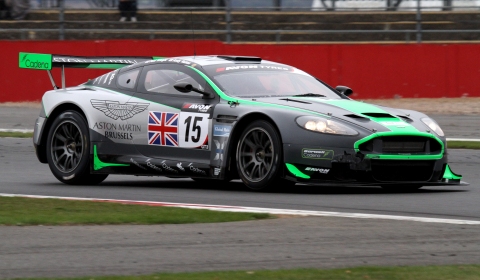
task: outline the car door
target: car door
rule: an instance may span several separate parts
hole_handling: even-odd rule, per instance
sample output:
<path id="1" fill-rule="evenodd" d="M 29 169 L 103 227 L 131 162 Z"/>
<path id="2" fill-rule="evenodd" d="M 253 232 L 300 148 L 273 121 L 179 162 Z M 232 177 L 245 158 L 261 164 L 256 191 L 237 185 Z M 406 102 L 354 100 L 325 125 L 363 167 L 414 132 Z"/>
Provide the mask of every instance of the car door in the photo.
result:
<path id="1" fill-rule="evenodd" d="M 203 164 L 210 164 L 212 120 L 213 110 L 219 99 L 217 95 L 212 95 L 207 98 L 198 92 L 181 92 L 174 88 L 174 85 L 180 83 L 189 84 L 202 91 L 213 91 L 199 74 L 186 65 L 173 63 L 158 63 L 144 67 L 139 79 L 136 95 L 131 99 L 137 102 L 146 102 L 150 104 L 145 112 L 130 120 L 134 124 L 144 128 L 134 132 L 133 137 L 133 142 L 137 150 L 146 157 L 160 159 L 178 161 L 177 166 L 182 169 L 181 162 Z"/>

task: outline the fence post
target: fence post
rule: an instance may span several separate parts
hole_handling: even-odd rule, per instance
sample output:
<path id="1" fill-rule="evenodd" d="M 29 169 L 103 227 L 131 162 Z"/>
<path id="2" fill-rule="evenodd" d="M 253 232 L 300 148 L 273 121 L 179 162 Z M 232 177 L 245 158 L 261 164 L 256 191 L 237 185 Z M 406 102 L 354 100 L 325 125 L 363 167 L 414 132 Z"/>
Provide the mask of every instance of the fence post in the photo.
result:
<path id="1" fill-rule="evenodd" d="M 65 9 L 64 0 L 60 0 L 59 2 L 60 6 L 59 17 L 59 40 L 64 40 L 65 36 L 64 18 L 64 11 Z"/>
<path id="2" fill-rule="evenodd" d="M 416 35 L 417 43 L 421 43 L 422 39 L 422 34 L 421 17 L 421 0 L 417 0 L 417 4 L 416 23 L 417 34 Z"/>
<path id="3" fill-rule="evenodd" d="M 225 0 L 226 8 L 226 41 L 227 43 L 231 43 L 232 40 L 231 35 L 231 1 L 229 0 Z"/>

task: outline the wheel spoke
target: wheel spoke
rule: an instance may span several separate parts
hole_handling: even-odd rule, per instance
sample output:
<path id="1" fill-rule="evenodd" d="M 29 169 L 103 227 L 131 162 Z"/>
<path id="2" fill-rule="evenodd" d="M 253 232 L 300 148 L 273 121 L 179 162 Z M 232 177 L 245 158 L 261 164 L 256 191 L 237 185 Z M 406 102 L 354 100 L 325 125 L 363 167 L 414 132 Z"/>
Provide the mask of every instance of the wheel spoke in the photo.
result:
<path id="1" fill-rule="evenodd" d="M 247 151 L 243 152 L 242 152 L 239 154 L 243 157 L 249 157 L 253 158 L 255 156 L 254 152 L 250 151 L 247 152 Z"/>
<path id="2" fill-rule="evenodd" d="M 253 150 L 255 149 L 257 145 L 249 139 L 245 139 L 244 144 L 249 147 Z"/>
<path id="3" fill-rule="evenodd" d="M 64 151 L 65 150 L 65 146 L 63 145 L 59 146 L 52 147 L 52 151 L 56 151 L 63 150 Z"/>
<path id="4" fill-rule="evenodd" d="M 67 140 L 65 137 L 58 132 L 58 133 L 55 134 L 55 138 L 62 142 L 66 142 Z"/>

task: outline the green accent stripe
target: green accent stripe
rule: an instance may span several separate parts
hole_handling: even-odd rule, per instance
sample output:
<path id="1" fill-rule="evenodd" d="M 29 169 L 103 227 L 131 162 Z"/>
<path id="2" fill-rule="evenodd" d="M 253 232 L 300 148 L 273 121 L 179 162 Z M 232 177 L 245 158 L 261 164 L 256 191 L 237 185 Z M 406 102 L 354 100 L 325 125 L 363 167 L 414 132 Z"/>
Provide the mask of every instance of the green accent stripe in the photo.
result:
<path id="1" fill-rule="evenodd" d="M 460 180 L 462 179 L 462 175 L 456 174 L 452 171 L 449 165 L 447 163 L 446 168 L 443 177 L 445 179 L 456 180 Z"/>
<path id="2" fill-rule="evenodd" d="M 327 100 L 319 98 L 314 99 L 316 100 L 325 103 L 333 105 L 339 107 L 357 114 L 368 113 L 378 113 L 389 114 L 388 112 L 374 105 L 362 102 L 351 100 L 340 99 L 338 100 Z"/>
<path id="3" fill-rule="evenodd" d="M 437 160 L 443 158 L 442 154 L 434 155 L 393 155 L 373 154 L 369 154 L 364 157 L 366 158 L 372 159 L 387 160 Z"/>
<path id="4" fill-rule="evenodd" d="M 441 151 L 439 154 L 431 155 L 392 155 L 370 154 L 365 155 L 367 158 L 376 159 L 390 159 L 421 160 L 428 160 L 441 159 L 443 156 L 445 148 L 443 142 L 433 135 L 428 133 L 418 132 L 413 133 L 408 131 L 402 132 L 378 132 L 370 135 L 359 140 L 354 143 L 355 152 L 359 152 L 359 146 L 364 143 L 374 138 L 385 136 L 418 136 L 431 138 L 437 141 L 441 146 Z"/>
<path id="5" fill-rule="evenodd" d="M 285 164 L 287 168 L 294 176 L 305 179 L 310 179 L 310 176 L 307 175 L 303 173 L 296 167 L 292 164 L 286 163 Z"/>
<path id="6" fill-rule="evenodd" d="M 110 63 L 112 64 L 107 63 L 103 64 L 90 64 L 86 63 L 84 64 L 78 64 L 70 65 L 67 67 L 72 68 L 77 68 L 96 69 L 118 69 L 124 67 L 129 65 L 127 64 L 118 64 Z"/>
<path id="7" fill-rule="evenodd" d="M 109 163 L 102 162 L 99 158 L 97 152 L 97 147 L 98 146 L 94 145 L 94 167 L 93 165 L 94 170 L 99 170 L 106 167 L 123 166 L 129 166 L 129 164 L 125 164 Z"/>
<path id="8" fill-rule="evenodd" d="M 414 133 L 419 131 L 415 127 L 409 124 L 403 120 L 393 115 L 381 108 L 375 105 L 357 101 L 351 100 L 328 100 L 319 98 L 315 98 L 316 101 L 332 105 L 349 111 L 356 114 L 361 115 L 389 129 L 394 132 L 405 132 Z M 390 114 L 392 117 L 387 118 L 377 118 L 366 115 L 364 113 Z"/>

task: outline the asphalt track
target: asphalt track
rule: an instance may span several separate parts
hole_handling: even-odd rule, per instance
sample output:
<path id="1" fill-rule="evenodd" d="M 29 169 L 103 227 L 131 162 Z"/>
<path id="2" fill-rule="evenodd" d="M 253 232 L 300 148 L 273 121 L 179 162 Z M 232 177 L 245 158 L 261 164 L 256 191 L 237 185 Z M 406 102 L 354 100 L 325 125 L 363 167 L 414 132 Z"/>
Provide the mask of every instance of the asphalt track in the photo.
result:
<path id="1" fill-rule="evenodd" d="M 381 220 L 326 217 L 302 217 L 250 222 L 198 225 L 115 226 L 68 226 L 0 227 L 0 278 L 27 277 L 55 277 L 138 274 L 165 271 L 191 271 L 249 269 L 270 269 L 308 267 L 330 268 L 369 265 L 467 264 L 480 262 L 480 226 Z M 174 179 L 150 177 L 112 176 L 99 186 L 70 186 L 59 183 L 51 174 L 47 165 L 38 163 L 34 154 L 31 139 L 0 138 L 0 193 L 77 197 L 86 197 L 205 204 L 212 204 L 357 213 L 362 213 L 470 220 L 480 221 L 480 175 L 478 171 L 480 151 L 450 150 L 450 160 L 453 170 L 462 174 L 471 185 L 458 187 L 431 187 L 408 193 L 383 193 L 380 188 L 362 187 L 316 188 L 301 186 L 287 192 L 267 193 L 255 193 L 245 190 L 240 183 L 235 182 L 223 187 L 200 186 L 189 179 Z"/>
<path id="2" fill-rule="evenodd" d="M 328 217 L 301 217 L 249 222 L 195 225 L 123 226 L 44 226 L 24 227 L 16 226 L 0 227 L 0 278 L 29 277 L 61 277 L 99 275 L 131 275 L 158 272 L 201 271 L 243 269 L 253 270 L 308 267 L 329 268 L 375 265 L 480 264 L 480 226 L 367 219 Z M 47 165 L 39 163 L 34 154 L 31 139 L 0 138 L 0 193 L 138 200 L 227 205 L 353 213 L 378 214 L 480 221 L 480 175 L 479 171 L 480 151 L 464 150 L 450 150 L 449 160 L 454 171 L 463 175 L 469 186 L 430 187 L 409 193 L 385 193 L 376 187 L 358 187 L 316 188 L 300 186 L 290 191 L 264 194 L 248 192 L 238 181 L 222 187 L 201 186 L 188 179 L 172 179 L 156 177 L 111 176 L 101 185 L 93 187 L 63 185 L 54 178 Z M 445 125 L 436 117 L 448 135 L 460 138 L 478 138 L 478 116 L 446 116 L 444 120 L 454 123 L 454 127 Z M 23 114 L 16 115 L 13 127 L 30 129 L 38 112 L 27 122 L 18 120 Z M 451 129 L 457 130 L 457 135 L 449 134 Z M 457 118 L 471 118 L 465 122 Z"/>

